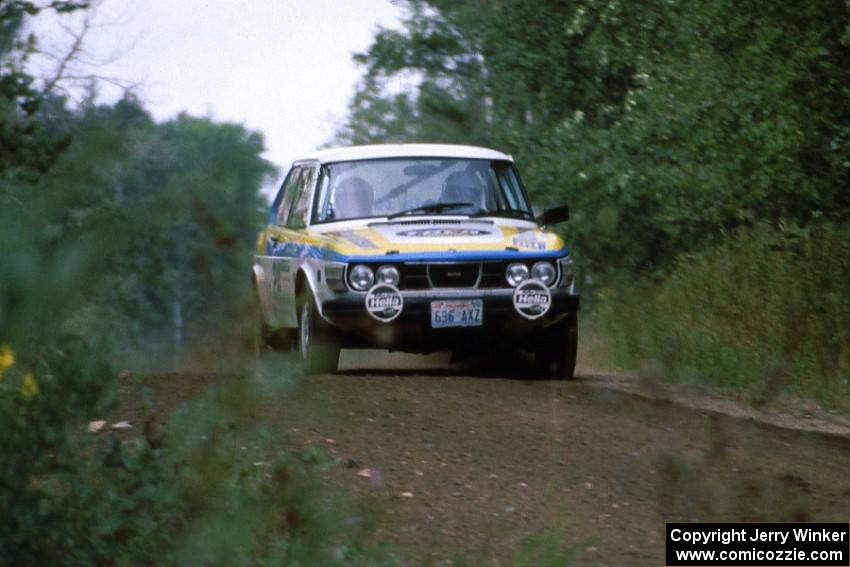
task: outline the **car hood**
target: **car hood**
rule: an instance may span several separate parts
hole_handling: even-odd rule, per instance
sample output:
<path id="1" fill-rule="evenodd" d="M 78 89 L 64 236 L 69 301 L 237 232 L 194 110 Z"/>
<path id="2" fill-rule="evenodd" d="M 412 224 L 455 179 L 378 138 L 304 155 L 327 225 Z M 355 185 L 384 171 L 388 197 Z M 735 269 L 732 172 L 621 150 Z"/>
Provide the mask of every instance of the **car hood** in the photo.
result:
<path id="1" fill-rule="evenodd" d="M 372 222 L 359 226 L 350 226 L 345 229 L 315 232 L 310 235 L 314 244 L 342 257 L 383 256 L 399 255 L 399 260 L 410 260 L 446 257 L 495 254 L 513 256 L 519 253 L 531 253 L 535 255 L 554 256 L 566 254 L 563 240 L 556 234 L 529 223 L 519 223 L 510 220 L 460 219 L 432 218 L 430 219 Z"/>

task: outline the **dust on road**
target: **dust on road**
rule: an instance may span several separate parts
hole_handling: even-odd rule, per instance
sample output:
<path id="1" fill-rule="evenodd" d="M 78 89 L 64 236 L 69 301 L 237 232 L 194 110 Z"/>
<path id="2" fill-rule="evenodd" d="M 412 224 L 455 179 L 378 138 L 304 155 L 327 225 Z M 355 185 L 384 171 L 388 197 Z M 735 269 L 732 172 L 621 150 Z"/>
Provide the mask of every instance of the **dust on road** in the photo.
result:
<path id="1" fill-rule="evenodd" d="M 569 544 L 587 542 L 589 546 L 579 565 L 662 565 L 664 521 L 846 521 L 850 502 L 850 438 L 784 429 L 598 386 L 602 380 L 586 370 L 573 382 L 522 380 L 522 368 L 500 367 L 478 375 L 456 366 L 444 371 L 448 361 L 439 357 L 354 356 L 345 352 L 341 374 L 305 377 L 287 396 L 265 401 L 259 416 L 279 434 L 281 444 L 319 444 L 339 459 L 340 465 L 329 472 L 330 481 L 385 506 L 378 535 L 390 541 L 417 565 L 442 564 L 462 556 L 472 565 L 506 565 L 524 540 L 554 530 Z M 157 398 L 169 405 L 204 388 L 210 380 L 200 376 L 175 376 L 149 382 Z"/>

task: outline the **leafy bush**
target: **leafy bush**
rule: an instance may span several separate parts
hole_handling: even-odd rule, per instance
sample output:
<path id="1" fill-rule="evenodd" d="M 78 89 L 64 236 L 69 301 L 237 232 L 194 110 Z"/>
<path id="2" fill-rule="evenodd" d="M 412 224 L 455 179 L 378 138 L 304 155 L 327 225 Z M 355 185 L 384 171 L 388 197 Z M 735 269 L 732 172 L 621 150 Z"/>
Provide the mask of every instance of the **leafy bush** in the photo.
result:
<path id="1" fill-rule="evenodd" d="M 318 472 L 332 461 L 314 452 L 275 453 L 270 447 L 270 438 L 252 418 L 255 406 L 268 397 L 270 385 L 263 377 L 274 373 L 275 384 L 293 371 L 277 364 L 272 370 L 247 366 L 226 385 L 181 410 L 169 422 L 164 432 L 156 432 L 152 414 L 143 410 L 132 436 L 109 432 L 95 435 L 85 432 L 88 421 L 109 416 L 115 405 L 117 372 L 109 366 L 112 338 L 95 334 L 79 335 L 71 322 L 81 306 L 89 305 L 94 297 L 81 289 L 83 282 L 97 290 L 114 251 L 121 252 L 124 239 L 108 239 L 114 233 L 110 217 L 85 225 L 85 230 L 64 238 L 61 249 L 39 229 L 42 222 L 59 220 L 67 209 L 54 200 L 32 199 L 25 207 L 0 208 L 0 254 L 5 258 L 0 273 L 0 510 L 0 564 L 61 565 L 222 564 L 340 565 L 387 563 L 392 558 L 368 542 L 369 523 L 346 507 L 344 499 L 320 484 Z"/>
<path id="2" fill-rule="evenodd" d="M 693 252 L 715 244 L 721 232 L 787 218 L 804 225 L 823 217 L 843 223 L 850 217 L 847 188 L 850 183 L 850 82 L 845 71 L 850 52 L 850 7 L 841 0 L 792 1 L 720 0 L 713 2 L 626 1 L 616 0 L 462 2 L 441 0 L 407 0 L 403 29 L 384 29 L 356 60 L 364 65 L 365 76 L 338 137 L 339 142 L 430 141 L 491 145 L 515 155 L 526 185 L 539 205 L 567 202 L 574 213 L 564 229 L 580 260 L 576 266 L 598 283 L 615 277 L 667 271 L 680 251 Z"/>
<path id="3" fill-rule="evenodd" d="M 172 345 L 168 353 L 202 343 L 208 347 L 238 343 L 252 247 L 260 215 L 259 185 L 272 166 L 262 159 L 263 137 L 240 126 L 183 115 L 158 125 L 131 95 L 113 104 L 70 109 L 64 100 L 39 92 L 21 67 L 28 44 L 18 39 L 24 16 L 44 9 L 73 10 L 85 4 L 12 2 L 0 6 L 0 339 L 0 565 L 279 564 L 372 564 L 388 558 L 368 548 L 368 521 L 353 522 L 340 497 L 319 484 L 317 472 L 330 461 L 315 453 L 273 453 L 261 428 L 250 420 L 251 408 L 263 398 L 261 374 L 244 365 L 228 387 L 184 408 L 159 432 L 152 414 L 144 411 L 132 434 L 86 432 L 89 421 L 110 417 L 116 403 L 118 373 L 111 363 L 129 353 L 161 363 L 162 344 Z M 276 367 L 276 379 L 290 371 Z"/>
<path id="4" fill-rule="evenodd" d="M 850 278 L 850 229 L 823 222 L 814 227 L 785 226 L 778 230 L 763 224 L 727 237 L 722 244 L 703 253 L 681 257 L 670 275 L 658 284 L 647 283 L 629 291 L 603 290 L 599 312 L 616 352 L 627 365 L 636 366 L 650 359 L 659 363 L 669 378 L 677 380 L 702 380 L 719 385 L 745 388 L 760 400 L 779 392 L 793 392 L 815 398 L 829 405 L 850 409 L 850 304 L 847 300 Z"/>

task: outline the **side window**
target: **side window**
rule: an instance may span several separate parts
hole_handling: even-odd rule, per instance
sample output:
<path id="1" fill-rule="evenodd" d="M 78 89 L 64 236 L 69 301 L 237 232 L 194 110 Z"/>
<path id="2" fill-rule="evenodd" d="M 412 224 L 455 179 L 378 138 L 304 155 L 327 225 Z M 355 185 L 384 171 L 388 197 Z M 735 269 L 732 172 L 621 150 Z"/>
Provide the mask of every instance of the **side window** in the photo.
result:
<path id="1" fill-rule="evenodd" d="M 328 193 L 330 185 L 330 175 L 327 166 L 323 165 L 320 170 L 317 186 L 314 192 L 316 196 L 314 200 L 314 209 L 312 213 L 312 223 L 324 222 L 333 218 L 333 211 Z"/>
<path id="2" fill-rule="evenodd" d="M 293 168 L 287 177 L 281 189 L 282 197 L 278 206 L 275 223 L 280 226 L 286 226 L 288 214 L 291 207 L 296 190 L 299 186 L 299 182 L 302 175 L 303 168 Z"/>
<path id="3" fill-rule="evenodd" d="M 523 194 L 518 176 L 513 167 L 506 163 L 495 163 L 494 168 L 497 182 L 501 186 L 500 197 L 497 203 L 498 209 L 522 210 L 527 211 L 531 210 Z"/>
<path id="4" fill-rule="evenodd" d="M 316 173 L 316 168 L 305 169 L 305 168 L 298 184 L 295 190 L 295 195 L 289 215 L 286 223 L 286 227 L 292 229 L 300 229 L 307 227 L 307 220 L 310 203 L 311 190 L 315 181 Z"/>

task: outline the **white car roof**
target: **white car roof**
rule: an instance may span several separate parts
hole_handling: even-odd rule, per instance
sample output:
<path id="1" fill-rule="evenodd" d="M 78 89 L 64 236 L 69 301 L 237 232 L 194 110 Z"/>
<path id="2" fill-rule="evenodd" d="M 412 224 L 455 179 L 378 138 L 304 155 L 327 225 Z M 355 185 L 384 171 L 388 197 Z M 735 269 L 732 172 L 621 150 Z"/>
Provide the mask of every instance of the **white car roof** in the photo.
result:
<path id="1" fill-rule="evenodd" d="M 318 161 L 322 163 L 328 163 L 369 159 L 384 158 L 427 157 L 473 159 L 499 160 L 514 161 L 511 156 L 491 149 L 473 146 L 444 144 L 384 144 L 380 145 L 364 145 L 330 149 L 319 151 L 297 160 L 293 163 L 308 161 Z"/>

